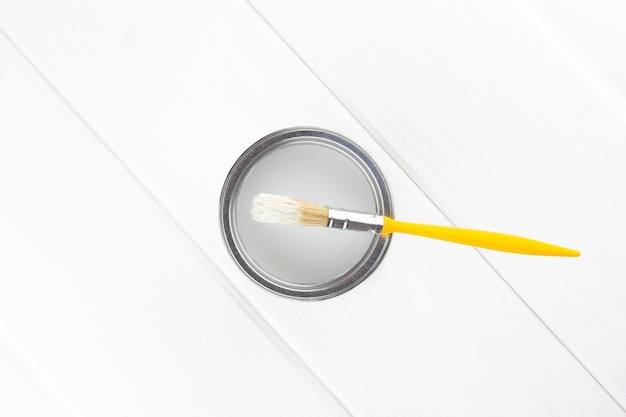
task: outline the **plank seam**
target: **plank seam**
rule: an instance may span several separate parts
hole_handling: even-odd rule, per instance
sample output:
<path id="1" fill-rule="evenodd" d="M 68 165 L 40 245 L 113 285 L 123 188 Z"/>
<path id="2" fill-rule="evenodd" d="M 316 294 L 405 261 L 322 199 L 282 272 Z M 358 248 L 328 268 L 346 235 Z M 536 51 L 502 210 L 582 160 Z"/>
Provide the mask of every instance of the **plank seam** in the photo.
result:
<path id="1" fill-rule="evenodd" d="M 567 33 L 560 24 L 551 17 L 537 4 L 531 5 L 530 1 L 523 3 L 519 0 L 513 0 L 514 4 L 539 33 L 554 49 L 558 51 L 565 60 L 594 88 L 595 92 L 606 100 L 616 111 L 622 120 L 626 120 L 626 95 L 601 68 L 592 57 L 587 54 Z"/>
<path id="2" fill-rule="evenodd" d="M 77 417 L 81 415 L 68 398 L 48 374 L 37 365 L 30 355 L 26 354 L 25 350 L 16 342 L 14 338 L 10 336 L 6 330 L 0 327 L 0 337 L 4 338 L 10 347 L 15 351 L 43 382 L 60 400 L 68 409 L 69 413 Z"/>

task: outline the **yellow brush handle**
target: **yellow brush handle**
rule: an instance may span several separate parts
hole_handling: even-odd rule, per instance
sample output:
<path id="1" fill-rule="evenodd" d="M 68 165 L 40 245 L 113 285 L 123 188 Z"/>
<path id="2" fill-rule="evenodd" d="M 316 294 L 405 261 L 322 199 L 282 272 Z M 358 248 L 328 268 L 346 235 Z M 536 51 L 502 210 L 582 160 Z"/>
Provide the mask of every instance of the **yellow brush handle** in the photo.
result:
<path id="1" fill-rule="evenodd" d="M 521 254 L 551 256 L 562 256 L 577 257 L 581 254 L 577 251 L 530 239 L 511 235 L 493 232 L 451 227 L 410 223 L 398 221 L 385 217 L 381 234 L 396 233 L 405 233 L 488 249 Z"/>

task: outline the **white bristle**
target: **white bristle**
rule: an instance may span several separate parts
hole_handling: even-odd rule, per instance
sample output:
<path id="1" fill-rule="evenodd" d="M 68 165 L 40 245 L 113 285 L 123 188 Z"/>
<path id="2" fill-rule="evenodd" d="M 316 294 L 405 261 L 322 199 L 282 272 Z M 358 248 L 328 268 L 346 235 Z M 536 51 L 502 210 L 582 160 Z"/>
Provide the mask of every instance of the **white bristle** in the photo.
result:
<path id="1" fill-rule="evenodd" d="M 301 214 L 301 206 L 293 198 L 263 193 L 262 193 L 253 198 L 252 216 L 255 221 L 267 223 L 276 223 L 294 225 L 298 225 Z"/>
<path id="2" fill-rule="evenodd" d="M 259 222 L 292 225 L 317 226 L 325 226 L 328 219 L 328 210 L 326 207 L 289 197 L 262 193 L 253 198 L 251 211 L 253 219 Z"/>

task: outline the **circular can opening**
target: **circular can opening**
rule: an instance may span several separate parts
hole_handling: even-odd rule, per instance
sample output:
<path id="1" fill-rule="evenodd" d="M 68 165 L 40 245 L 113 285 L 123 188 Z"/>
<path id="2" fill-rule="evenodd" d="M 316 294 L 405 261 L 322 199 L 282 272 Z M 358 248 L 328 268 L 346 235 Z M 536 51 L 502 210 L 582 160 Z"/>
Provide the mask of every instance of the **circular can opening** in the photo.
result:
<path id="1" fill-rule="evenodd" d="M 221 196 L 221 223 L 224 239 L 231 254 L 243 271 L 257 283 L 274 292 L 289 297 L 317 300 L 336 296 L 352 288 L 364 280 L 378 266 L 388 247 L 391 237 L 320 227 L 304 227 L 259 223 L 253 220 L 250 213 L 253 197 L 260 193 L 285 195 L 331 207 L 383 215 L 392 217 L 392 206 L 388 187 L 379 169 L 371 158 L 358 146 L 346 138 L 335 133 L 315 128 L 293 128 L 278 131 L 261 139 L 248 148 L 233 165 L 226 179 Z"/>

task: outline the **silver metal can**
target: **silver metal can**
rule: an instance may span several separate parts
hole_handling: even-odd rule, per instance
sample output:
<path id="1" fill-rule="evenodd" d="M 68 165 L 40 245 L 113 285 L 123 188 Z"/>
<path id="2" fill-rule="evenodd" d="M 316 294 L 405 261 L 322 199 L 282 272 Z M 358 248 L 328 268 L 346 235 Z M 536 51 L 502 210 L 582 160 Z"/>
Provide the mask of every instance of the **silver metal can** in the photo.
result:
<path id="1" fill-rule="evenodd" d="M 234 164 L 226 178 L 220 200 L 221 225 L 225 242 L 232 256 L 241 269 L 254 281 L 272 292 L 290 297 L 312 300 L 326 299 L 346 292 L 362 282 L 379 265 L 390 243 L 390 237 L 350 231 L 312 227 L 302 227 L 257 223 L 250 217 L 251 199 L 260 192 L 290 196 L 328 206 L 393 217 L 389 189 L 381 171 L 364 150 L 348 139 L 336 133 L 316 128 L 289 128 L 272 133 L 259 140 L 247 149 Z"/>

